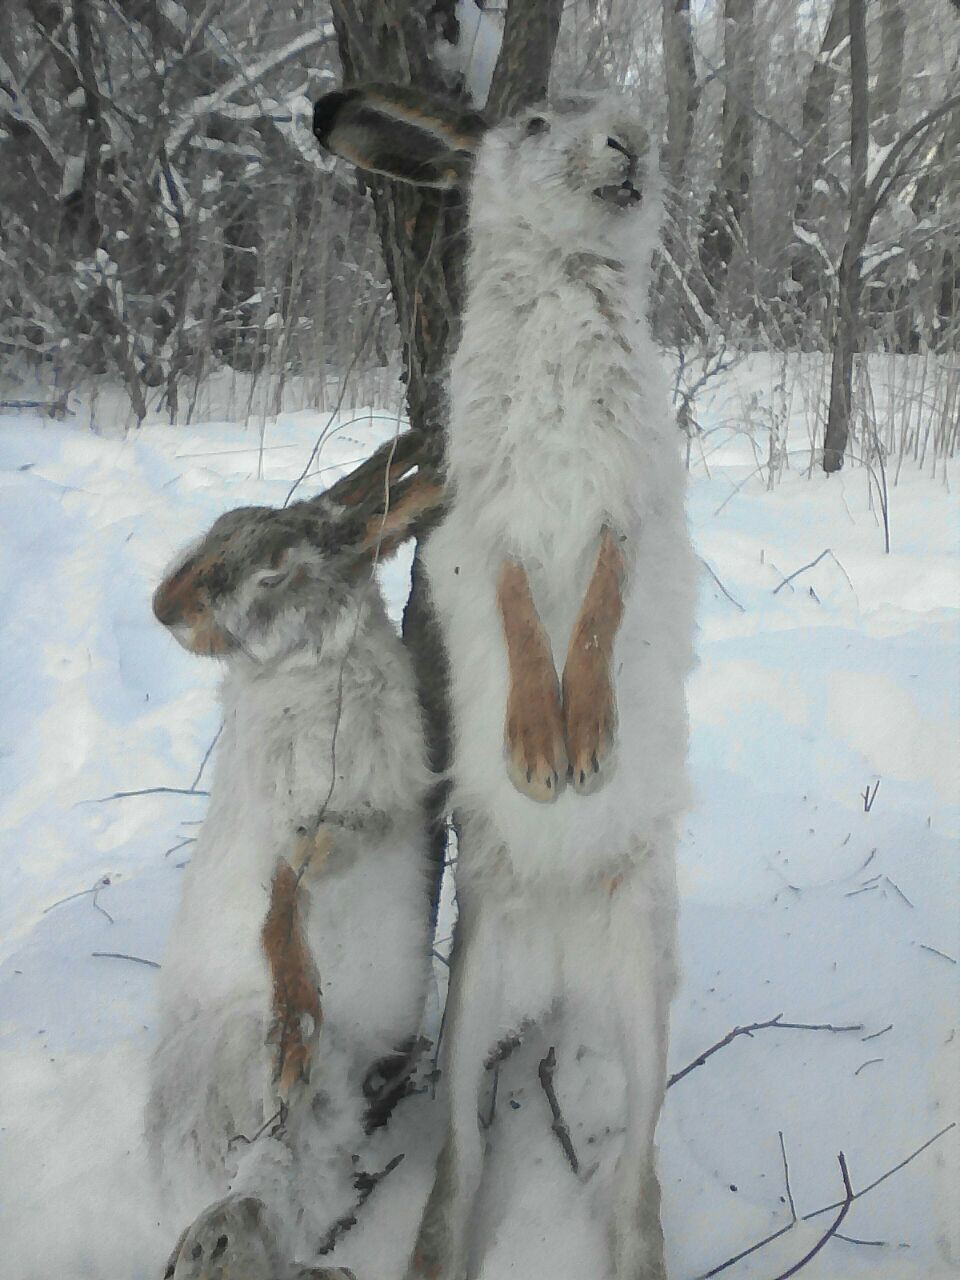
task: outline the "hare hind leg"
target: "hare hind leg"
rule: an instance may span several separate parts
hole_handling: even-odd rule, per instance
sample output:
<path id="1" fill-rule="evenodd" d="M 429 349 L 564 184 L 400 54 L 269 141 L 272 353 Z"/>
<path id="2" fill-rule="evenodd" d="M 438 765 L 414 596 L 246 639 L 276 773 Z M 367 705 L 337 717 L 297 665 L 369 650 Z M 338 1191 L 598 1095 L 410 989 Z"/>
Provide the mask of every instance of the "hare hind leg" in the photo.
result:
<path id="1" fill-rule="evenodd" d="M 469 1261 L 471 1217 L 483 1170 L 485 1140 L 479 1129 L 478 1111 L 487 1055 L 499 1034 L 501 994 L 497 933 L 492 915 L 462 903 L 451 960 L 451 972 L 444 1031 L 443 1074 L 449 1109 L 447 1136 L 437 1162 L 434 1184 L 426 1205 L 407 1273 L 407 1280 L 465 1280 Z"/>
<path id="2" fill-rule="evenodd" d="M 549 640 L 539 617 L 523 566 L 506 559 L 501 567 L 497 585 L 497 601 L 506 645 L 509 671 L 509 683 L 504 732 L 504 745 L 508 775 L 516 789 L 539 803 L 550 803 L 556 799 L 566 782 L 568 763 L 565 748 L 561 696 Z"/>
<path id="3" fill-rule="evenodd" d="M 674 984 L 673 940 L 674 916 L 672 904 L 639 900 L 630 891 L 629 884 L 614 892 L 609 940 L 613 992 L 625 1078 L 625 1135 L 610 1193 L 607 1219 L 614 1280 L 666 1280 L 660 1211 L 660 1187 L 656 1166 L 655 1132 L 665 1091 L 669 1006 Z"/>
<path id="4" fill-rule="evenodd" d="M 601 788 L 610 772 L 617 720 L 617 712 L 611 667 L 615 637 L 623 615 L 624 556 L 618 539 L 609 528 L 604 526 L 593 572 L 570 638 L 562 678 L 563 719 L 570 780 L 576 791 L 586 796 Z"/>

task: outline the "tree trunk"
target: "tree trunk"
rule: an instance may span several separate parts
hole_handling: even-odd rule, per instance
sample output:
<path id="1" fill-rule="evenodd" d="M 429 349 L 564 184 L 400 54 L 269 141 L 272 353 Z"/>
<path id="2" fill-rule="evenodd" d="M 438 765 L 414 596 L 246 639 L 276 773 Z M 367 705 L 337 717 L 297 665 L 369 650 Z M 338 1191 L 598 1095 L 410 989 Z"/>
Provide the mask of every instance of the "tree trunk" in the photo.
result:
<path id="1" fill-rule="evenodd" d="M 890 146 L 897 134 L 897 121 L 903 85 L 903 56 L 906 33 L 906 20 L 901 0 L 883 0 L 880 19 L 881 43 L 875 88 L 871 98 L 871 133 L 874 143 L 879 146 Z"/>
<path id="2" fill-rule="evenodd" d="M 686 176 L 686 163 L 689 153 L 700 96 L 700 89 L 697 83 L 690 15 L 690 0 L 662 0 L 662 29 L 665 77 L 667 96 L 667 140 L 665 160 L 665 169 L 674 192 L 678 192 Z"/>
<path id="3" fill-rule="evenodd" d="M 422 189 L 377 176 L 364 176 L 373 204 L 399 325 L 408 412 L 411 426 L 424 434 L 430 456 L 439 461 L 445 452 L 447 364 L 459 340 L 467 223 L 466 200 L 462 193 Z M 358 83 L 371 80 L 416 85 L 429 92 L 465 97 L 434 58 L 439 41 L 455 42 L 459 34 L 455 0 L 331 0 L 345 82 Z M 559 27 L 562 0 L 513 0 L 508 9 L 503 41 L 490 92 L 487 113 L 493 121 L 539 99 L 545 91 Z M 448 766 L 450 734 L 445 655 L 422 572 L 418 548 L 403 628 L 417 671 L 431 766 L 438 774 Z M 435 873 L 431 891 L 435 908 L 446 850 L 446 788 L 439 783 L 431 804 L 430 831 Z"/>
<path id="4" fill-rule="evenodd" d="M 830 395 L 823 454 L 823 470 L 829 474 L 842 468 L 851 419 L 853 362 L 861 343 L 860 303 L 862 288 L 862 255 L 872 213 L 867 207 L 867 166 L 869 131 L 868 67 L 864 0 L 849 0 L 849 17 L 851 92 L 850 139 L 851 169 L 847 236 L 838 276 L 837 319 L 835 330 Z"/>
<path id="5" fill-rule="evenodd" d="M 801 114 L 801 149 L 798 168 L 794 223 L 817 232 L 821 215 L 827 204 L 827 192 L 818 195 L 816 183 L 824 168 L 827 154 L 829 109 L 834 95 L 838 71 L 833 57 L 849 30 L 848 0 L 835 0 L 817 58 L 810 72 L 803 98 Z M 800 286 L 802 301 L 806 310 L 815 308 L 826 292 L 822 258 L 811 245 L 797 241 L 791 271 L 793 280 Z"/>
<path id="6" fill-rule="evenodd" d="M 722 146 L 717 177 L 704 217 L 700 243 L 700 259 L 706 281 L 710 289 L 714 314 L 718 312 L 718 303 L 736 247 L 746 238 L 753 160 L 754 55 L 754 0 L 724 0 L 724 43 L 725 87 L 722 114 Z"/>
<path id="7" fill-rule="evenodd" d="M 661 265 L 657 291 L 675 299 L 670 311 L 672 329 L 671 340 L 676 346 L 682 346 L 691 333 L 703 336 L 702 320 L 697 308 L 691 305 L 683 283 L 688 282 L 703 298 L 703 285 L 690 283 L 689 223 L 692 217 L 687 167 L 701 92 L 696 76 L 689 0 L 663 0 L 661 9 L 664 73 L 667 95 L 667 134 L 663 165 L 667 186 L 665 203 L 669 214 L 663 229 L 663 248 L 674 268 Z"/>

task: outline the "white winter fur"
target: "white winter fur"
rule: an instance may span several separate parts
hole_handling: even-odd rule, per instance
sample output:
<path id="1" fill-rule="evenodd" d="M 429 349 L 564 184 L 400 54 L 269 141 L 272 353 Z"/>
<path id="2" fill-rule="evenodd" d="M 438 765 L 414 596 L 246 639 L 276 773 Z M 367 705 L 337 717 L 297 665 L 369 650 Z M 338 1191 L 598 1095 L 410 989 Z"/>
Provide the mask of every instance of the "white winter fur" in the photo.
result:
<path id="1" fill-rule="evenodd" d="M 324 583 L 324 565 L 312 548 L 293 548 L 290 559 L 317 581 L 265 629 L 243 629 L 244 614 L 257 590 L 254 572 L 222 606 L 218 617 L 243 644 L 229 655 L 221 693 L 224 721 L 206 817 L 185 875 L 181 901 L 160 976 L 160 1042 L 154 1057 L 148 1127 L 168 1186 L 193 1192 L 180 1198 L 182 1210 L 230 1190 L 258 1196 L 278 1215 L 286 1233 L 281 1248 L 287 1259 L 310 1252 L 318 1235 L 355 1202 L 353 1154 L 362 1151 L 363 1076 L 373 1063 L 417 1033 L 428 972 L 428 900 L 422 802 L 428 778 L 412 670 L 372 580 L 338 594 Z M 240 1134 L 252 1139 L 277 1110 L 274 1047 L 266 1044 L 271 1022 L 271 980 L 260 940 L 277 858 L 291 859 L 299 827 L 314 823 L 323 809 L 331 823 L 348 815 L 357 829 L 332 824 L 333 850 L 322 869 L 308 868 L 303 881 L 305 939 L 320 971 L 323 1020 L 309 1083 L 292 1098 L 283 1140 L 230 1141 Z M 198 1192 L 190 1186 L 198 1167 L 205 1175 Z"/>
<path id="2" fill-rule="evenodd" d="M 475 1118 L 485 1059 L 495 1043 L 532 1020 L 546 1022 L 560 1055 L 560 1084 L 580 1048 L 619 1060 L 625 1075 L 624 1137 L 617 1173 L 595 1189 L 610 1239 L 610 1267 L 617 1280 L 661 1280 L 663 1270 L 653 1136 L 665 1084 L 667 1021 L 675 967 L 675 843 L 677 822 L 686 800 L 684 678 L 692 662 L 695 567 L 684 516 L 684 479 L 668 389 L 643 310 L 660 215 L 654 159 L 644 157 L 641 209 L 609 208 L 592 191 L 617 179 L 618 156 L 606 139 L 642 136 L 631 109 L 619 98 L 567 114 L 544 113 L 551 131 L 528 137 L 525 116 L 488 134 L 479 151 L 472 188 L 467 300 L 461 342 L 452 365 L 449 473 L 454 492 L 451 512 L 427 545 L 426 564 L 449 650 L 455 741 L 454 804 L 464 829 L 457 875 L 460 919 L 446 1024 L 445 1071 L 452 1124 L 410 1273 L 419 1276 L 438 1262 L 443 1280 L 461 1280 L 481 1264 L 468 1224 L 482 1172 L 482 1141 Z M 551 805 L 534 804 L 508 781 L 503 742 L 509 671 L 495 585 L 505 556 L 522 563 L 559 672 L 606 524 L 620 536 L 627 563 L 624 612 L 612 660 L 620 728 L 604 788 L 588 798 L 568 789 Z"/>

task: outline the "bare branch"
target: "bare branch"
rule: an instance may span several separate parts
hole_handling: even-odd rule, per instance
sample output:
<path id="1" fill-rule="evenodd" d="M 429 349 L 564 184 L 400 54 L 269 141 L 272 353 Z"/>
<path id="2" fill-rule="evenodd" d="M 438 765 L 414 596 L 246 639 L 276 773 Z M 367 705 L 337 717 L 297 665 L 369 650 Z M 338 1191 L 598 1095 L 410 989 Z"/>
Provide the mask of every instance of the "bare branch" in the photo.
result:
<path id="1" fill-rule="evenodd" d="M 805 1222 L 832 1211 L 848 1207 L 849 1203 L 861 1198 L 890 1177 L 908 1165 L 947 1133 L 956 1127 L 956 1121 L 946 1126 L 897 1164 L 859 1191 L 849 1194 L 849 1184 L 845 1182 L 848 1192 L 844 1199 L 825 1206 L 802 1216 L 800 1220 Z M 700 1274 L 695 1280 L 709 1280 L 792 1230 L 795 1225 L 791 1222 L 706 1272 Z M 842 1215 L 833 1225 L 830 1235 L 835 1234 L 836 1228 L 842 1221 Z M 785 1275 L 795 1274 L 795 1270 Z M 821 1242 L 826 1242 L 829 1235 Z M 776 1279 L 783 1280 L 782 1276 Z"/>
<path id="2" fill-rule="evenodd" d="M 855 1024 L 838 1026 L 831 1024 L 807 1024 L 782 1021 L 784 1015 L 780 1014 L 766 1021 L 736 1027 L 685 1067 L 668 1078 L 666 1088 L 670 1088 L 697 1068 L 705 1064 L 708 1059 L 741 1035 L 751 1036 L 757 1031 L 771 1028 L 784 1029 L 797 1029 L 840 1033 L 864 1030 L 862 1024 Z"/>
<path id="3" fill-rule="evenodd" d="M 538 1076 L 549 1105 L 553 1119 L 552 1128 L 575 1175 L 579 1176 L 580 1166 L 572 1141 L 569 1130 L 561 1111 L 553 1083 L 556 1067 L 556 1056 L 555 1047 L 551 1046 L 547 1054 L 541 1061 L 538 1068 Z"/>
<path id="4" fill-rule="evenodd" d="M 816 1256 L 836 1232 L 845 1218 L 855 1197 L 849 1178 L 844 1153 L 840 1152 L 838 1157 L 846 1195 L 838 1216 L 824 1234 L 802 1259 L 787 1270 L 778 1275 L 774 1280 L 787 1280 L 796 1274 Z"/>
<path id="5" fill-rule="evenodd" d="M 223 732 L 223 725 L 221 724 L 206 751 L 204 755 L 198 770 L 190 787 L 190 792 L 195 792 L 212 753 Z"/>
<path id="6" fill-rule="evenodd" d="M 278 49 L 271 51 L 249 67 L 245 68 L 215 92 L 196 99 L 188 111 L 184 113 L 173 127 L 166 142 L 166 152 L 170 159 L 176 159 L 177 155 L 199 122 L 243 89 L 253 87 L 268 74 L 296 58 L 306 51 L 331 42 L 334 38 L 334 27 L 329 23 L 302 34 Z"/>
<path id="7" fill-rule="evenodd" d="M 79 803 L 103 803 L 119 799 L 158 794 L 189 795 L 203 797 L 209 797 L 209 791 L 193 788 L 180 788 L 163 786 L 116 792 L 110 795 Z"/>
<path id="8" fill-rule="evenodd" d="M 158 969 L 162 966 L 158 962 L 140 957 L 124 953 L 112 952 L 101 952 L 92 952 L 91 956 L 97 958 L 115 958 L 130 961 L 154 968 Z"/>
<path id="9" fill-rule="evenodd" d="M 785 1188 L 793 1222 L 797 1222 L 797 1213 L 790 1182 L 789 1169 L 784 1140 L 783 1132 L 778 1130 L 778 1135 L 784 1172 Z"/>

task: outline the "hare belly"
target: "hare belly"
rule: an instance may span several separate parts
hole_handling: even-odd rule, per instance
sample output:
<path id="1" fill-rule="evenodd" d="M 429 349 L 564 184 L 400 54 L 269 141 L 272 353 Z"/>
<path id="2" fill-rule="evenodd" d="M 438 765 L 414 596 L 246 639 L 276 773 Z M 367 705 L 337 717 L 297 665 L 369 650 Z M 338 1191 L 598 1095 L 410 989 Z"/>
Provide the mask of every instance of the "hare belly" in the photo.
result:
<path id="1" fill-rule="evenodd" d="M 319 971 L 323 1020 L 321 1039 L 330 1034 L 363 1062 L 388 1052 L 418 1032 L 428 974 L 428 896 L 424 851 L 412 841 L 387 841 L 382 848 L 364 853 L 345 869 L 320 877 L 311 884 L 305 918 L 307 938 Z"/>

